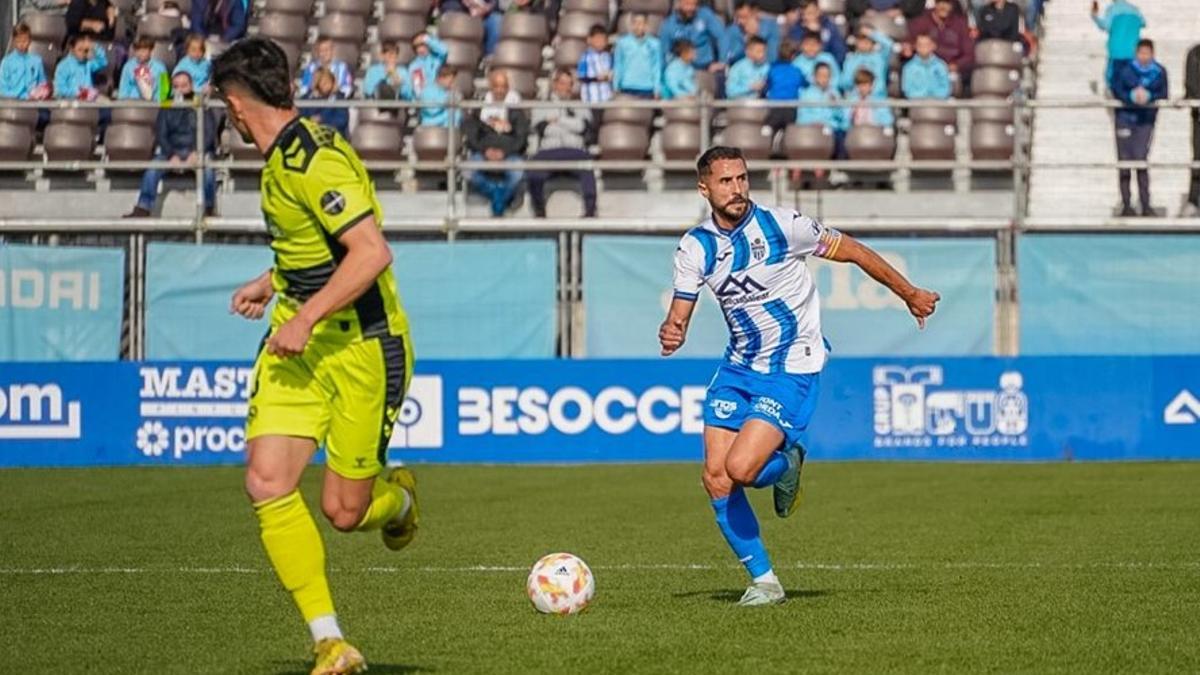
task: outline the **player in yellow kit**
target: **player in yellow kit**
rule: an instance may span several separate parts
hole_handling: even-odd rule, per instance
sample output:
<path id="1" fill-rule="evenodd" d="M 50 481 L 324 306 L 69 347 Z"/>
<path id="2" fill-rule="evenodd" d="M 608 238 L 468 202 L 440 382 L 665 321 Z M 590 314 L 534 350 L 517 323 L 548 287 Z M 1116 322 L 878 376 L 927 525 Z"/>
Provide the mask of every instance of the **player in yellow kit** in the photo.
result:
<path id="1" fill-rule="evenodd" d="M 292 102 L 291 83 L 285 52 L 267 39 L 251 38 L 237 42 L 213 62 L 212 85 L 227 106 L 229 120 L 246 141 L 259 147 L 266 161 L 261 178 L 262 207 L 275 257 L 274 267 L 235 291 L 231 309 L 248 318 L 260 318 L 274 298 L 270 330 L 257 356 L 247 419 L 248 447 L 246 489 L 260 522 L 262 541 L 272 565 L 310 627 L 317 655 L 313 675 L 356 673 L 366 669 L 362 654 L 345 640 L 338 625 L 325 573 L 325 553 L 317 527 L 298 490 L 299 479 L 319 445 L 328 453 L 321 500 L 324 515 L 340 532 L 381 530 L 385 544 L 396 551 L 411 542 L 418 524 L 414 481 L 410 470 L 396 467 L 383 477 L 387 445 L 410 379 L 413 359 L 407 322 L 390 267 L 392 256 L 381 231 L 382 213 L 367 171 L 349 144 L 334 131 L 299 116 Z"/>

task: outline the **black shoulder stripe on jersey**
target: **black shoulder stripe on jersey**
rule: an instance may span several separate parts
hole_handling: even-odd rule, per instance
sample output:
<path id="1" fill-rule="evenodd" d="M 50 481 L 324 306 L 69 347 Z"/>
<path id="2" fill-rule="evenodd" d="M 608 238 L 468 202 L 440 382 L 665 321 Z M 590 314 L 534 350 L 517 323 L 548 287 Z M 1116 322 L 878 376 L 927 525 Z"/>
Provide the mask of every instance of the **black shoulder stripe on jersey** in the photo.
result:
<path id="1" fill-rule="evenodd" d="M 374 214 L 373 209 L 368 209 L 343 225 L 331 234 L 332 237 L 336 239 L 350 229 L 359 224 Z"/>
<path id="2" fill-rule="evenodd" d="M 302 302 L 305 301 L 321 289 L 331 278 L 336 268 L 336 263 L 332 261 L 312 267 L 292 270 L 278 269 L 287 285 L 285 293 L 289 297 Z"/>
<path id="3" fill-rule="evenodd" d="M 378 278 L 376 280 L 353 304 L 360 325 L 362 336 L 369 337 L 388 334 L 388 321 Z M 322 229 L 326 243 L 335 262 L 339 264 L 347 255 L 348 249 L 326 231 Z"/>

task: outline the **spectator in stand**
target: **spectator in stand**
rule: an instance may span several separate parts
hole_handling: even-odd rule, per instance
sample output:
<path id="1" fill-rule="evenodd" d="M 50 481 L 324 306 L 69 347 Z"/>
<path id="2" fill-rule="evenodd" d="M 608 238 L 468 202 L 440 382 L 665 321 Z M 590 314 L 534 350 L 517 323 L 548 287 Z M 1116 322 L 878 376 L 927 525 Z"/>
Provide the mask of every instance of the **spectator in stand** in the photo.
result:
<path id="1" fill-rule="evenodd" d="M 1107 47 L 1108 60 L 1106 68 L 1105 80 L 1111 90 L 1115 87 L 1115 75 L 1124 69 L 1124 65 L 1134 58 L 1141 31 L 1145 26 L 1145 21 L 1139 9 L 1127 0 L 1113 0 L 1101 16 L 1098 0 L 1093 0 L 1091 7 L 1091 16 L 1096 25 L 1108 34 Z"/>
<path id="2" fill-rule="evenodd" d="M 442 14 L 454 12 L 467 13 L 471 16 L 480 18 L 484 25 L 484 54 L 489 55 L 493 52 L 498 41 L 503 18 L 503 13 L 495 2 L 487 0 L 444 0 L 440 4 L 439 8 Z"/>
<path id="3" fill-rule="evenodd" d="M 792 62 L 798 51 L 797 43 L 786 38 L 781 45 L 778 59 L 770 66 L 767 76 L 766 99 L 773 101 L 794 101 L 799 99 L 801 91 L 809 84 L 803 73 Z M 765 121 L 775 132 L 779 132 L 796 119 L 796 108 L 771 108 Z"/>
<path id="4" fill-rule="evenodd" d="M 463 129 L 467 148 L 473 161 L 485 160 L 496 163 L 497 169 L 470 172 L 468 180 L 471 187 L 489 199 L 493 216 L 500 217 L 507 211 L 517 193 L 522 177 L 521 171 L 502 168 L 502 163 L 518 159 L 525 150 L 529 128 L 529 119 L 525 111 L 505 105 L 521 101 L 519 94 L 511 90 L 506 72 L 496 69 L 488 75 L 489 89 L 484 100 L 488 105 L 480 109 L 477 114 L 466 118 Z"/>
<path id="5" fill-rule="evenodd" d="M 643 14 L 635 14 L 630 20 L 630 33 L 621 36 L 616 42 L 613 58 L 613 77 L 614 89 L 620 93 L 646 99 L 657 98 L 661 93 L 661 75 L 663 68 L 661 45 L 658 39 L 647 34 L 647 17 Z"/>
<path id="6" fill-rule="evenodd" d="M 229 44 L 245 36 L 247 31 L 250 10 L 248 4 L 248 0 L 193 0 L 190 15 L 191 30 L 210 38 L 219 38 L 220 42 Z"/>
<path id="7" fill-rule="evenodd" d="M 903 16 L 910 20 L 920 15 L 925 11 L 925 0 L 848 0 L 846 4 L 846 17 L 851 23 L 855 23 L 868 11 L 875 11 L 889 14 L 893 16 Z"/>
<path id="8" fill-rule="evenodd" d="M 299 93 L 301 98 L 306 98 L 315 85 L 314 78 L 317 72 L 321 70 L 328 70 L 335 79 L 336 87 L 344 98 L 350 98 L 353 91 L 353 72 L 343 61 L 335 59 L 333 40 L 327 37 L 320 37 L 313 50 L 313 57 L 303 70 L 301 74 Z"/>
<path id="9" fill-rule="evenodd" d="M 1119 161 L 1145 161 L 1148 157 L 1158 110 L 1153 104 L 1168 97 L 1168 77 L 1165 68 L 1154 59 L 1154 46 L 1151 40 L 1140 40 L 1136 48 L 1135 59 L 1123 65 L 1114 75 L 1114 96 L 1128 105 L 1117 110 L 1115 114 L 1116 140 Z M 1142 216 L 1154 216 L 1150 197 L 1148 169 L 1137 169 L 1139 196 Z M 1131 201 L 1130 186 L 1131 170 L 1119 169 L 1120 190 L 1123 206 L 1121 216 L 1135 216 Z"/>
<path id="10" fill-rule="evenodd" d="M 50 92 L 42 59 L 38 55 L 29 53 L 31 41 L 31 31 L 27 24 L 19 23 L 12 30 L 11 50 L 0 62 L 0 98 L 27 100 L 41 100 L 49 97 Z"/>
<path id="11" fill-rule="evenodd" d="M 196 161 L 197 135 L 197 114 L 189 104 L 194 95 L 191 78 L 185 70 L 174 74 L 171 81 L 175 106 L 160 110 L 156 122 L 156 146 L 153 158 L 156 162 L 166 160 L 174 164 L 188 164 Z M 143 175 L 138 201 L 133 210 L 125 218 L 151 217 L 157 201 L 159 189 L 166 169 L 148 169 Z M 215 215 L 215 194 L 216 182 L 214 169 L 205 169 L 203 177 L 203 194 L 205 215 L 211 217 Z M 216 142 L 216 129 L 214 113 L 211 109 L 203 111 L 205 152 L 209 157 L 214 153 Z"/>
<path id="12" fill-rule="evenodd" d="M 108 0 L 71 0 L 66 12 L 67 36 L 86 35 L 102 42 L 112 42 L 115 37 L 115 28 L 118 9 Z"/>
<path id="13" fill-rule="evenodd" d="M 850 104 L 847 119 L 848 126 L 869 125 L 883 127 L 893 127 L 895 123 L 895 115 L 889 106 L 874 106 L 864 105 L 865 101 L 886 101 L 886 94 L 877 87 L 874 76 L 870 70 L 864 68 L 857 71 L 854 76 L 854 86 L 846 96 L 846 100 Z"/>
<path id="14" fill-rule="evenodd" d="M 538 152 L 530 158 L 535 161 L 558 161 L 587 160 L 592 158 L 587 151 L 587 132 L 592 123 L 591 110 L 564 107 L 560 108 L 538 108 L 533 111 L 533 127 L 540 141 Z M 534 216 L 538 218 L 546 217 L 545 183 L 551 176 L 573 174 L 579 181 L 585 209 L 584 217 L 592 218 L 596 217 L 596 179 L 592 170 L 566 171 L 530 170 L 527 174 L 529 195 Z M 554 73 L 549 101 L 556 102 L 574 100 L 575 81 L 573 72 L 568 69 L 559 69 Z"/>
<path id="15" fill-rule="evenodd" d="M 797 112 L 796 123 L 802 125 L 821 125 L 834 135 L 835 143 L 834 158 L 845 158 L 845 137 L 847 126 L 843 106 L 800 106 Z M 812 83 L 801 93 L 800 102 L 834 102 L 843 100 L 833 83 L 833 70 L 828 64 L 820 63 L 814 67 Z"/>
<path id="16" fill-rule="evenodd" d="M 794 18 L 788 32 L 788 36 L 797 42 L 803 39 L 804 34 L 812 32 L 820 34 L 822 43 L 821 50 L 827 52 L 832 55 L 838 64 L 842 64 L 847 54 L 847 46 L 841 30 L 831 18 L 823 14 L 817 0 L 805 0 L 787 15 Z"/>
<path id="17" fill-rule="evenodd" d="M 936 0 L 933 8 L 921 16 L 909 22 L 909 30 L 910 42 L 905 45 L 905 56 L 911 56 L 916 35 L 930 35 L 935 43 L 937 57 L 945 62 L 951 74 L 960 81 L 965 89 L 969 84 L 971 72 L 974 66 L 974 52 L 975 46 L 966 17 L 956 0 Z"/>
<path id="18" fill-rule="evenodd" d="M 163 101 L 169 96 L 169 78 L 167 69 L 161 61 L 152 57 L 154 41 L 145 37 L 140 37 L 133 43 L 132 56 L 126 61 L 121 73 L 116 98 L 122 100 Z"/>
<path id="19" fill-rule="evenodd" d="M 435 80 L 447 58 L 448 50 L 444 44 L 436 37 L 427 33 L 421 33 L 414 37 L 412 43 L 416 55 L 407 67 L 408 75 L 409 96 L 414 99 L 420 99 L 426 83 Z"/>
<path id="20" fill-rule="evenodd" d="M 860 26 L 855 45 L 855 51 L 847 55 L 843 67 L 839 84 L 842 92 L 849 92 L 857 87 L 857 73 L 863 69 L 873 74 L 872 80 L 878 92 L 886 97 L 889 68 L 894 43 L 889 36 L 880 31 L 873 30 L 868 26 Z"/>
<path id="21" fill-rule="evenodd" d="M 207 91 L 211 72 L 211 61 L 206 56 L 206 45 L 204 36 L 198 33 L 191 33 L 185 41 L 185 55 L 176 65 L 172 75 L 182 72 L 187 72 L 191 79 L 193 90 L 203 96 Z"/>
<path id="22" fill-rule="evenodd" d="M 801 42 L 801 53 L 797 55 L 793 62 L 804 75 L 806 80 L 810 83 L 814 81 L 813 73 L 818 64 L 823 63 L 828 66 L 835 82 L 840 79 L 840 69 L 836 60 L 831 54 L 821 51 L 822 42 L 819 34 L 814 32 L 804 33 Z"/>
<path id="23" fill-rule="evenodd" d="M 1193 102 L 1200 103 L 1200 43 L 1190 49 L 1186 56 L 1184 81 L 1185 85 L 1185 98 Z M 1200 217 L 1200 169 L 1194 168 L 1190 172 L 1190 180 L 1187 201 L 1182 212 L 1181 217 Z M 1190 112 L 1192 128 L 1192 156 L 1194 162 L 1200 162 L 1200 108 L 1191 108 Z"/>
<path id="24" fill-rule="evenodd" d="M 395 42 L 384 42 L 381 46 L 379 59 L 368 68 L 364 76 L 362 89 L 365 97 L 370 98 L 388 100 L 395 100 L 405 98 L 411 98 L 411 90 L 408 80 L 408 73 L 405 67 L 399 63 L 399 49 Z"/>
<path id="25" fill-rule="evenodd" d="M 1010 0 L 991 0 L 977 9 L 975 14 L 977 35 L 978 40 L 1000 39 L 1009 42 L 1021 42 L 1023 33 L 1021 24 L 1022 20 L 1020 8 Z"/>
<path id="26" fill-rule="evenodd" d="M 706 6 L 699 6 L 698 0 L 676 0 L 673 12 L 666 17 L 660 29 L 659 37 L 663 53 L 678 40 L 685 39 L 691 42 L 696 52 L 692 64 L 695 69 L 704 69 L 714 72 L 724 70 L 725 66 L 721 58 L 724 53 L 724 45 L 726 29 L 722 21 L 713 10 Z"/>
<path id="27" fill-rule="evenodd" d="M 305 105 L 302 113 L 312 120 L 336 130 L 345 138 L 349 138 L 349 107 L 319 107 Z M 330 70 L 320 67 L 311 78 L 312 88 L 303 98 L 313 101 L 338 101 L 346 98 L 337 87 L 336 77 Z"/>
<path id="28" fill-rule="evenodd" d="M 738 0 L 734 14 L 734 22 L 728 28 L 726 33 L 723 60 L 726 64 L 733 64 L 744 58 L 748 39 L 756 36 L 765 42 L 768 63 L 777 60 L 781 37 L 778 23 L 771 18 L 761 17 L 755 5 L 748 0 Z"/>
<path id="29" fill-rule="evenodd" d="M 107 64 L 105 50 L 96 48 L 92 38 L 85 33 L 68 38 L 68 53 L 60 60 L 55 69 L 54 86 L 54 97 L 61 99 L 95 100 L 99 95 L 94 82 L 94 75 L 103 70 Z"/>
<path id="30" fill-rule="evenodd" d="M 438 126 L 449 127 L 451 117 L 446 105 L 455 94 L 454 83 L 458 70 L 450 66 L 444 65 L 439 70 L 435 79 L 423 87 L 421 95 L 417 100 L 423 103 L 439 104 L 435 107 L 421 107 L 419 113 L 419 123 L 423 126 Z M 456 110 L 454 114 L 454 125 L 459 126 L 461 119 L 461 112 Z"/>
<path id="31" fill-rule="evenodd" d="M 581 87 L 582 100 L 591 103 L 601 103 L 609 100 L 613 97 L 614 59 L 609 47 L 607 30 L 601 25 L 597 24 L 590 28 L 587 40 L 587 47 L 577 66 L 577 72 Z M 642 32 L 644 37 L 645 15 L 635 15 L 631 23 L 637 23 L 639 16 L 643 24 Z M 657 39 L 649 38 L 645 40 L 658 49 Z"/>
<path id="32" fill-rule="evenodd" d="M 673 44 L 673 57 L 665 70 L 661 87 L 662 98 L 666 100 L 695 97 L 697 93 L 697 87 L 694 63 L 696 52 L 694 45 L 687 39 L 678 39 Z"/>
<path id="33" fill-rule="evenodd" d="M 949 66 L 935 54 L 936 44 L 932 36 L 923 34 L 916 37 L 916 55 L 907 62 L 902 69 L 901 88 L 905 97 L 909 99 L 950 99 L 952 90 Z"/>
<path id="34" fill-rule="evenodd" d="M 770 66 L 767 60 L 767 46 L 765 41 L 757 37 L 751 37 L 745 45 L 745 56 L 733 65 L 729 72 L 726 85 L 726 96 L 731 99 L 742 98 L 760 98 L 765 90 L 767 82 L 767 77 Z"/>

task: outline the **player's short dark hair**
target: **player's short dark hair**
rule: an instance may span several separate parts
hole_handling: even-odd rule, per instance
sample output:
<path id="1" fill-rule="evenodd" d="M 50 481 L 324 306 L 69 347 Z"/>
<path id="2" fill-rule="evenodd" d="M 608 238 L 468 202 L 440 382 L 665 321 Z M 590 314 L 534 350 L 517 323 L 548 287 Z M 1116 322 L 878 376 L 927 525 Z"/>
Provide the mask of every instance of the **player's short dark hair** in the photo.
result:
<path id="1" fill-rule="evenodd" d="M 745 158 L 742 152 L 739 148 L 727 146 L 714 146 L 706 150 L 697 161 L 697 170 L 698 176 L 702 179 L 708 176 L 711 172 L 711 166 L 714 162 L 722 160 L 739 160 L 745 163 Z"/>
<path id="2" fill-rule="evenodd" d="M 754 45 L 759 45 L 766 46 L 766 41 L 761 38 L 757 36 L 751 36 L 748 40 L 747 38 L 745 45 L 747 49 Z"/>
<path id="3" fill-rule="evenodd" d="M 673 41 L 671 51 L 676 56 L 682 56 L 687 51 L 694 48 L 694 44 L 689 39 L 684 38 Z"/>
<path id="4" fill-rule="evenodd" d="M 17 24 L 13 27 L 11 35 L 15 38 L 22 36 L 31 36 L 32 32 L 29 26 L 25 23 L 22 22 Z"/>
<path id="5" fill-rule="evenodd" d="M 224 90 L 231 85 L 241 86 L 259 101 L 276 108 L 291 108 L 293 104 L 291 76 L 287 56 L 279 46 L 269 39 L 260 37 L 244 38 L 235 43 L 213 61 L 211 80 L 214 87 L 219 90 Z"/>
<path id="6" fill-rule="evenodd" d="M 1138 41 L 1137 46 L 1138 49 L 1144 47 L 1148 48 L 1153 51 L 1155 48 L 1154 42 L 1150 39 L 1145 39 L 1145 38 Z"/>

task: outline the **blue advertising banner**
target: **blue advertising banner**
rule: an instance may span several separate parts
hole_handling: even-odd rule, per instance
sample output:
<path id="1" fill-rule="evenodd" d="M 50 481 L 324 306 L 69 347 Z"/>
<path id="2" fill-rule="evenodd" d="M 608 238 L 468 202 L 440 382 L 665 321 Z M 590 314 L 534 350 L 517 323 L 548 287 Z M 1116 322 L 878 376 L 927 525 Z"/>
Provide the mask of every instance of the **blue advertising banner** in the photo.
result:
<path id="1" fill-rule="evenodd" d="M 1021 353 L 1033 355 L 1074 354 L 1192 354 L 1200 352 L 1200 242 L 1200 235 L 1065 235 L 1033 234 L 1020 237 L 1018 250 Z"/>
<path id="2" fill-rule="evenodd" d="M 813 459 L 827 460 L 1036 461 L 1148 459 L 1200 459 L 1200 357 L 1035 357 L 1031 358 L 835 359 L 822 374 L 821 400 L 806 439 Z M 707 359 L 520 361 L 429 361 L 420 363 L 391 442 L 391 458 L 415 462 L 550 463 L 700 460 L 705 389 L 717 364 Z M 241 463 L 245 447 L 243 424 L 251 376 L 249 363 L 186 362 L 0 364 L 0 466 L 156 465 Z"/>
<path id="3" fill-rule="evenodd" d="M 987 355 L 993 353 L 996 282 L 994 242 L 990 239 L 879 239 L 866 242 L 915 283 L 938 291 L 942 297 L 938 312 L 921 332 L 900 300 L 853 265 L 833 263 L 811 258 L 808 262 L 821 294 L 823 330 L 839 355 Z M 645 357 L 658 355 L 657 330 L 672 296 L 672 258 L 678 237 L 590 236 L 584 239 L 583 285 L 586 314 L 587 356 L 603 358 Z M 703 292 L 681 356 L 720 356 L 728 342 L 728 330 L 716 304 L 707 291 Z"/>
<path id="4" fill-rule="evenodd" d="M 119 355 L 123 307 L 125 251 L 119 248 L 0 245 L 0 361 L 78 361 L 116 359 Z"/>
<path id="5" fill-rule="evenodd" d="M 409 242 L 392 246 L 396 280 L 412 324 L 415 352 L 423 358 L 547 358 L 556 355 L 556 253 L 554 241 L 523 241 Z M 251 358 L 268 324 L 245 320 L 228 312 L 231 295 L 236 288 L 272 265 L 272 254 L 267 246 L 208 245 L 153 243 L 147 249 L 147 356 L 151 359 L 234 359 Z"/>

